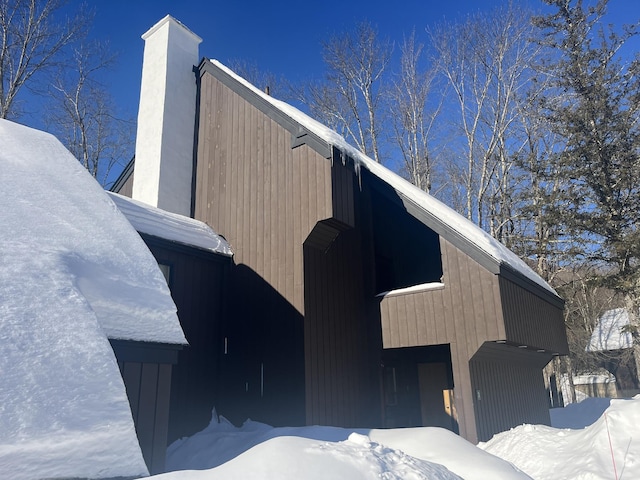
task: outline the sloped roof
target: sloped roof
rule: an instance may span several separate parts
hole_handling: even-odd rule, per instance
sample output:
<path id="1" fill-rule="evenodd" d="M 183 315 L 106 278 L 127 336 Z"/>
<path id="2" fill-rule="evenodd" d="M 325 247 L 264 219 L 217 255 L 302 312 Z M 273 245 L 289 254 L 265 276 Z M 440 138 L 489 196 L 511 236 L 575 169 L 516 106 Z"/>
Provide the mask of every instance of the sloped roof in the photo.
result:
<path id="1" fill-rule="evenodd" d="M 153 257 L 140 237 L 97 183 L 70 153 L 51 135 L 0 119 L 0 212 L 0 359 L 2 386 L 0 393 L 0 476 L 9 478 L 72 478 L 125 477 L 145 475 L 147 471 L 138 443 L 124 384 L 108 338 L 178 344 L 186 344 L 166 282 Z"/>
<path id="2" fill-rule="evenodd" d="M 231 257 L 233 253 L 227 241 L 205 223 L 185 216 L 169 212 L 112 192 L 107 192 L 116 205 L 138 232 L 174 242 Z"/>
<path id="3" fill-rule="evenodd" d="M 235 73 L 217 60 L 204 59 L 200 65 L 200 69 L 211 73 L 224 83 L 237 90 L 240 85 L 244 90 L 241 94 L 255 105 L 270 113 L 272 117 L 288 128 L 299 141 L 324 151 L 325 155 L 330 156 L 331 147 L 335 147 L 345 155 L 352 159 L 356 173 L 361 169 L 365 169 L 395 190 L 406 206 L 408 212 L 458 247 L 470 253 L 486 267 L 491 266 L 494 273 L 514 275 L 524 280 L 527 285 L 539 288 L 546 293 L 548 298 L 557 302 L 562 302 L 554 289 L 521 259 L 502 244 L 476 225 L 446 205 L 401 177 L 362 153 L 350 144 L 339 134 L 292 106 L 266 94 Z"/>
<path id="4" fill-rule="evenodd" d="M 629 318 L 628 311 L 622 307 L 605 311 L 599 319 L 593 331 L 585 351 L 593 352 L 615 350 L 630 348 L 633 346 L 633 338 L 631 333 L 623 331 L 624 327 L 629 326 Z"/>

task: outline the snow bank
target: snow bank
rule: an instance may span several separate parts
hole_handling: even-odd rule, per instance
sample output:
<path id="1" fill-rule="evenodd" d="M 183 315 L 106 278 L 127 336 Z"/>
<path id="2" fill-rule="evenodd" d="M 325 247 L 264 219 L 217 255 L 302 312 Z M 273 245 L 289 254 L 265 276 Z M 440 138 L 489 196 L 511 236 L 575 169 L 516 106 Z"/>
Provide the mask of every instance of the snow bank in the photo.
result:
<path id="1" fill-rule="evenodd" d="M 314 480 L 331 478 L 340 479 L 451 479 L 484 480 L 488 478 L 523 479 L 529 478 L 500 459 L 484 452 L 460 437 L 444 429 L 427 427 L 383 430 L 347 429 L 335 427 L 292 427 L 274 428 L 264 424 L 248 421 L 238 429 L 223 418 L 218 422 L 216 417 L 206 429 L 191 437 L 174 442 L 167 451 L 167 469 L 182 471 L 159 476 L 168 479 L 229 479 L 238 478 L 265 479 L 269 478 Z"/>
<path id="2" fill-rule="evenodd" d="M 96 182 L 53 136 L 0 119 L 0 183 L 3 187 L 0 197 L 0 357 L 2 384 L 0 391 L 0 478 L 114 477 L 147 474 L 138 443 L 122 378 L 107 337 L 124 339 L 178 343 L 185 342 L 166 283 L 153 258 L 139 236 Z"/>
<path id="3" fill-rule="evenodd" d="M 612 399 L 597 397 L 588 397 L 577 403 L 569 404 L 562 408 L 554 408 L 550 409 L 551 426 L 555 428 L 561 428 L 580 429 L 592 424 L 599 419 L 610 405 Z"/>
<path id="4" fill-rule="evenodd" d="M 321 479 L 441 479 L 462 478 L 470 480 L 534 478 L 538 480 L 585 479 L 640 478 L 640 442 L 637 431 L 640 420 L 640 395 L 631 400 L 592 399 L 561 409 L 552 409 L 552 421 L 558 425 L 573 425 L 581 430 L 562 429 L 543 426 L 524 425 L 497 435 L 489 442 L 475 446 L 447 430 L 429 427 L 382 430 L 354 430 L 332 427 L 274 428 L 260 423 L 248 421 L 238 429 L 224 419 L 213 421 L 206 429 L 191 437 L 174 442 L 168 449 L 168 468 L 178 471 L 152 478 L 191 480 L 242 479 L 317 480 Z M 590 427 L 593 418 L 600 416 Z"/>
<path id="5" fill-rule="evenodd" d="M 535 479 L 601 479 L 624 478 L 633 479 L 640 478 L 640 437 L 637 432 L 640 421 L 640 395 L 628 400 L 612 399 L 610 405 L 599 419 L 591 425 L 579 430 L 561 429 L 544 426 L 523 425 L 497 435 L 479 447 L 512 463 Z M 597 407 L 593 404 L 585 407 L 589 407 Z"/>

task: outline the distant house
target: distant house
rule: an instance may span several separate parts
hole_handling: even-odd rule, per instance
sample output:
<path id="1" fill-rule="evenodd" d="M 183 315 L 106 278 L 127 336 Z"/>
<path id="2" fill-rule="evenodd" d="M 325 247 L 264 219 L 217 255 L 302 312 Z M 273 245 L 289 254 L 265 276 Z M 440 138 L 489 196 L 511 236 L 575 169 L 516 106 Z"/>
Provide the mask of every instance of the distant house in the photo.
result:
<path id="1" fill-rule="evenodd" d="M 7 187 L 0 194 L 0 261 L 0 370 L 3 376 L 0 397 L 0 477 L 16 479 L 47 478 L 128 478 L 163 469 L 166 450 L 171 369 L 179 351 L 186 343 L 171 296 L 153 256 L 104 191 L 60 142 L 48 134 L 0 119 L 0 182 Z"/>
<path id="2" fill-rule="evenodd" d="M 586 351 L 597 353 L 601 358 L 601 366 L 615 376 L 615 382 L 620 395 L 625 396 L 630 396 L 640 392 L 640 354 L 631 333 L 624 328 L 630 325 L 628 311 L 624 308 L 606 310 L 598 320 L 586 347 Z"/>
<path id="3" fill-rule="evenodd" d="M 227 240 L 234 253 L 223 276 L 225 292 L 222 311 L 195 320 L 215 325 L 216 333 L 196 347 L 183 323 L 194 356 L 207 353 L 218 358 L 206 383 L 216 404 L 198 405 L 201 418 L 213 408 L 236 423 L 251 418 L 276 425 L 320 424 L 353 427 L 437 425 L 454 430 L 472 442 L 489 439 L 493 434 L 525 422 L 549 424 L 548 401 L 541 370 L 556 355 L 568 354 L 562 311 L 563 302 L 556 292 L 512 252 L 454 211 L 354 149 L 342 137 L 286 103 L 271 98 L 216 61 L 198 58 L 199 37 L 168 15 L 146 33 L 136 156 L 116 184 L 115 190 L 143 202 L 208 224 Z M 203 288 L 201 294 L 215 296 L 217 291 Z M 171 282 L 174 294 L 183 280 Z M 187 289 L 203 286 L 196 280 Z"/>

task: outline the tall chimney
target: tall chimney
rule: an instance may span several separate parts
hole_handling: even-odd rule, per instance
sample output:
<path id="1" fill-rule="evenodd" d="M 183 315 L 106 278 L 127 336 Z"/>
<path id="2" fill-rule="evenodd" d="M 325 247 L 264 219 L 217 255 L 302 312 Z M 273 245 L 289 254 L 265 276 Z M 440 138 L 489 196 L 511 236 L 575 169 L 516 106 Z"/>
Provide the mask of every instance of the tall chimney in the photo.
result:
<path id="1" fill-rule="evenodd" d="M 193 148 L 196 108 L 196 80 L 193 68 L 199 61 L 199 44 L 203 40 L 168 14 L 141 37 L 145 41 L 135 155 L 135 164 L 132 198 L 168 211 L 189 216 L 191 203 Z"/>

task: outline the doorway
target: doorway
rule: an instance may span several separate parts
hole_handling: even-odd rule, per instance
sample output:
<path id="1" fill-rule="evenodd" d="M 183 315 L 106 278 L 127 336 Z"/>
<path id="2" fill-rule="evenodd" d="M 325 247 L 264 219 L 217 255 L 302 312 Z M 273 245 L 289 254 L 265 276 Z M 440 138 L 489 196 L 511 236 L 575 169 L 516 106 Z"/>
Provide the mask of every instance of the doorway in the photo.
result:
<path id="1" fill-rule="evenodd" d="M 422 363 L 418 364 L 418 378 L 420 402 L 422 422 L 422 426 L 435 426 L 444 428 L 455 431 L 455 421 L 453 395 L 453 386 L 449 381 L 449 377 L 446 363 L 442 362 L 434 362 L 432 363 Z"/>
<path id="2" fill-rule="evenodd" d="M 454 397 L 454 386 L 451 361 L 450 346 L 447 344 L 430 346 L 393 349 L 388 349 L 383 352 L 384 425 L 389 428 L 421 426 L 434 426 L 448 429 L 457 433 L 458 428 Z"/>

